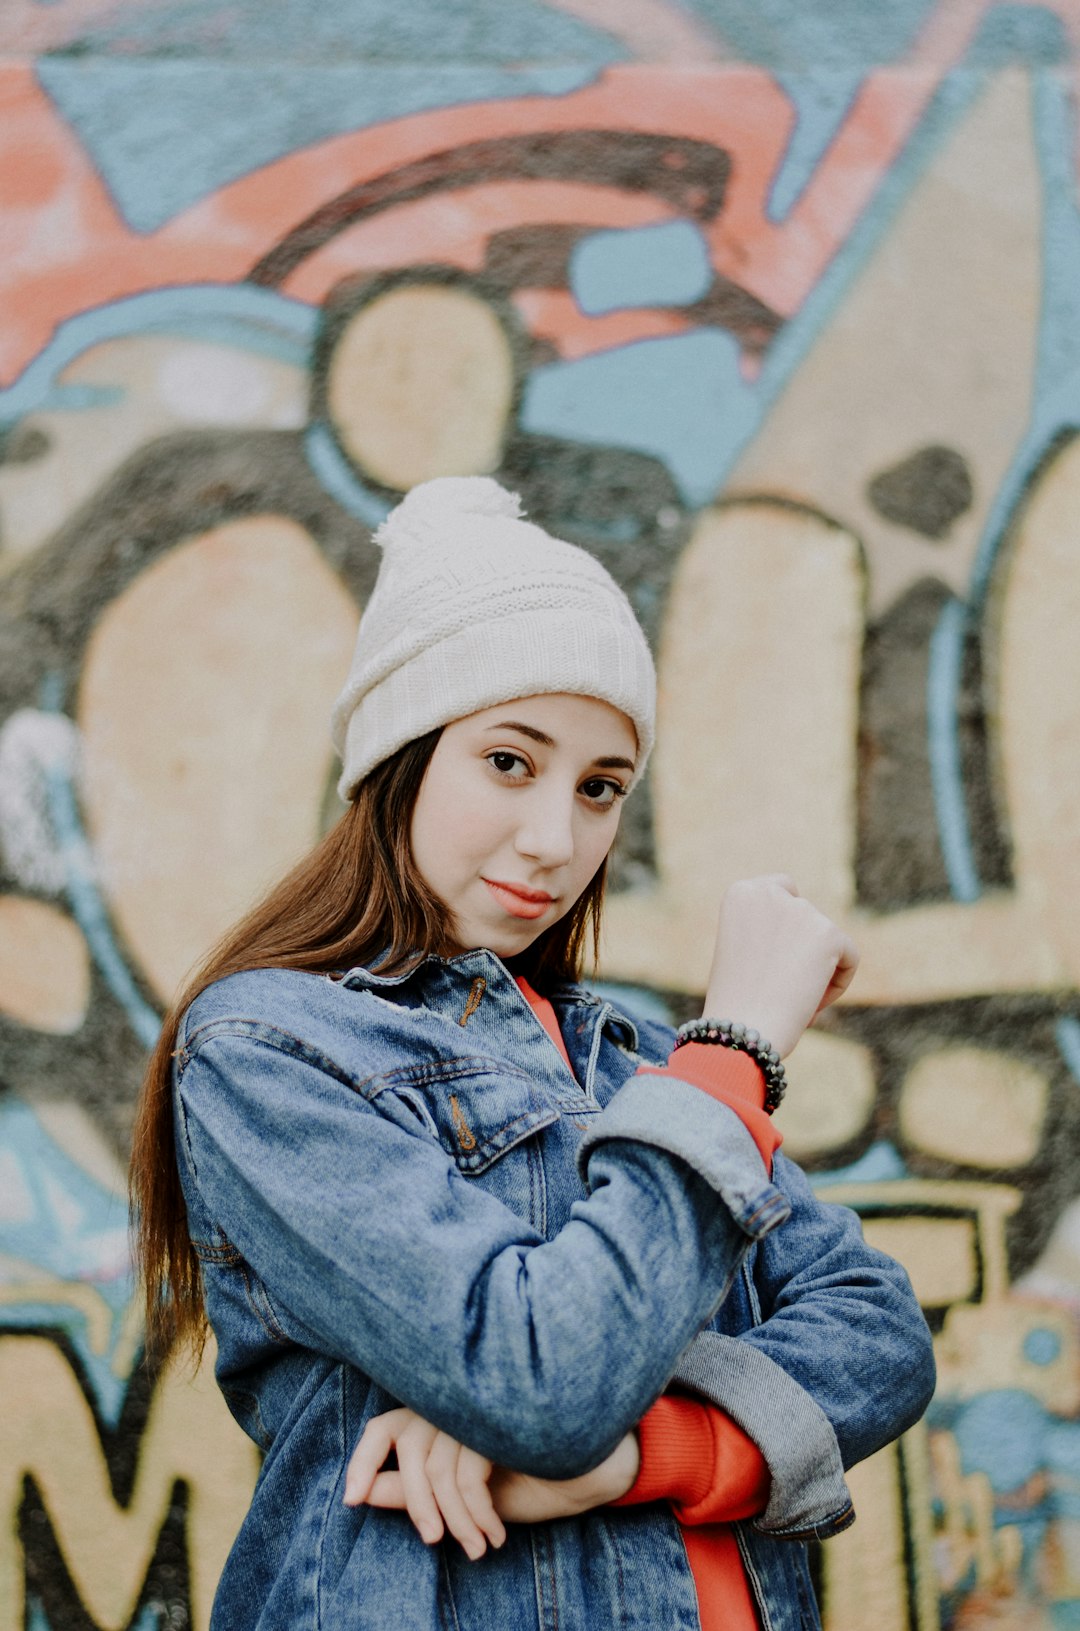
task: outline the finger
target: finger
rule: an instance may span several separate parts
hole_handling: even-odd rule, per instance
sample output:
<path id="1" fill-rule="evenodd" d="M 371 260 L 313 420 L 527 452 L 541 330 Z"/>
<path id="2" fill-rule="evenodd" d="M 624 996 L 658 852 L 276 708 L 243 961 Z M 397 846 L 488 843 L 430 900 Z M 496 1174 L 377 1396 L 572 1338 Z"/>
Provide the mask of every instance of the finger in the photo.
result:
<path id="1" fill-rule="evenodd" d="M 365 1504 L 382 1508 L 403 1510 L 406 1506 L 404 1487 L 400 1471 L 380 1472 L 374 1480 L 368 1493 Z"/>
<path id="2" fill-rule="evenodd" d="M 416 1425 L 424 1431 L 411 1430 L 398 1441 L 398 1460 L 406 1509 L 410 1518 L 421 1537 L 427 1544 L 433 1544 L 442 1538 L 444 1531 L 443 1520 L 426 1471 L 426 1464 L 430 1446 L 437 1434 L 437 1430 L 421 1421 Z"/>
<path id="3" fill-rule="evenodd" d="M 769 886 L 778 887 L 794 897 L 799 897 L 799 890 L 794 880 L 789 874 L 778 872 L 747 877 L 736 880 L 730 884 L 726 893 L 730 895 L 759 894 L 762 889 Z"/>
<path id="4" fill-rule="evenodd" d="M 838 1000 L 850 986 L 859 965 L 859 954 L 854 942 L 844 934 L 840 953 L 833 974 L 817 1009 L 818 1013 Z"/>
<path id="5" fill-rule="evenodd" d="M 487 1543 L 484 1535 L 470 1513 L 457 1483 L 457 1463 L 462 1446 L 448 1435 L 440 1434 L 435 1441 L 427 1458 L 426 1473 L 443 1519 L 450 1533 L 461 1545 L 470 1559 L 475 1561 L 485 1553 Z"/>
<path id="6" fill-rule="evenodd" d="M 493 1469 L 492 1462 L 475 1451 L 463 1446 L 458 1457 L 457 1470 L 457 1482 L 466 1506 L 474 1522 L 494 1547 L 500 1547 L 506 1539 L 505 1528 L 496 1510 L 490 1486 L 490 1481 Z"/>
<path id="7" fill-rule="evenodd" d="M 356 1445 L 347 1467 L 344 1500 L 347 1505 L 359 1505 L 366 1499 L 371 1484 L 394 1444 L 397 1431 L 404 1425 L 402 1418 L 409 1413 L 402 1411 L 391 1411 L 371 1419 L 366 1425 Z"/>

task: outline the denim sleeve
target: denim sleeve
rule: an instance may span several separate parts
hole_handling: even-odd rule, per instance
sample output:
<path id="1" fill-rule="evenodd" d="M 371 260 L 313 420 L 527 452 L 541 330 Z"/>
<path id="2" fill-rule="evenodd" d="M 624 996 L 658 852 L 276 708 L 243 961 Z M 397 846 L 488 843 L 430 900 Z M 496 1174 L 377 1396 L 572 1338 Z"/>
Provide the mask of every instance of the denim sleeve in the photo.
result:
<path id="1" fill-rule="evenodd" d="M 680 1359 L 673 1378 L 719 1403 L 760 1446 L 774 1476 L 770 1503 L 755 1527 L 777 1536 L 825 1536 L 845 1527 L 853 1517 L 843 1471 L 893 1440 L 922 1416 L 934 1391 L 935 1367 L 930 1333 L 902 1265 L 864 1242 L 858 1217 L 846 1208 L 817 1199 L 799 1167 L 777 1155 L 773 1174 L 792 1203 L 790 1220 L 755 1251 L 752 1278 L 763 1320 L 738 1338 L 701 1332 Z"/>
<path id="2" fill-rule="evenodd" d="M 178 1142 L 183 1179 L 263 1283 L 282 1329 L 296 1342 L 354 1365 L 418 1413 L 502 1464 L 547 1477 L 573 1477 L 601 1461 L 660 1393 L 682 1349 L 719 1307 L 752 1243 L 787 1216 L 787 1202 L 740 1154 L 741 1123 L 725 1108 L 688 1088 L 681 1098 L 637 1089 L 620 1109 L 618 1096 L 598 1118 L 585 1164 L 589 1195 L 575 1203 L 566 1226 L 550 1241 L 460 1171 L 439 1143 L 386 1117 L 324 1058 L 300 1045 L 290 1053 L 255 1035 L 217 1028 L 181 1058 L 176 1099 Z"/>

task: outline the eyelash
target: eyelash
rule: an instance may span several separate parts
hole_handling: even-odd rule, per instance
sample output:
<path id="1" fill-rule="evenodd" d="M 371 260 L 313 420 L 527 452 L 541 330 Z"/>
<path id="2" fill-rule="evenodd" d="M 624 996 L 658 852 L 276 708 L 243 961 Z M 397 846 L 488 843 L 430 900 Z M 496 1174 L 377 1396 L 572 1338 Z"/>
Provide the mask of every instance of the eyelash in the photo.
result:
<path id="1" fill-rule="evenodd" d="M 495 774 L 505 782 L 516 782 L 524 779 L 511 776 L 507 771 L 499 770 L 494 761 L 498 758 L 511 759 L 521 764 L 528 764 L 524 756 L 510 750 L 497 750 L 485 756 L 486 762 L 490 764 Z M 616 781 L 598 777 L 591 777 L 582 785 L 588 785 L 593 782 L 600 782 L 603 786 L 611 788 L 614 796 L 610 804 L 596 799 L 588 799 L 594 806 L 602 809 L 611 807 L 620 799 L 626 796 L 628 789 Z"/>

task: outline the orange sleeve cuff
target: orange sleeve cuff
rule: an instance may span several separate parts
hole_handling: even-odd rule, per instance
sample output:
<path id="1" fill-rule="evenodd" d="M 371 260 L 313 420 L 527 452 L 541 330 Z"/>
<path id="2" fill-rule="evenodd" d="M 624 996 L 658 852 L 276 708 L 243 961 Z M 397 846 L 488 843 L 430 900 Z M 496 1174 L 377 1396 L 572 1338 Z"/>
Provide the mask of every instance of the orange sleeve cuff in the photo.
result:
<path id="1" fill-rule="evenodd" d="M 765 1078 L 755 1061 L 743 1052 L 716 1044 L 690 1042 L 671 1052 L 667 1067 L 639 1066 L 637 1074 L 654 1074 L 672 1076 L 692 1084 L 728 1106 L 743 1122 L 754 1141 L 770 1175 L 773 1155 L 782 1142 L 782 1137 L 771 1118 L 764 1112 Z"/>
<path id="2" fill-rule="evenodd" d="M 664 1499 L 671 1502 L 679 1522 L 689 1525 L 725 1523 L 757 1515 L 767 1506 L 770 1484 L 769 1468 L 755 1443 L 720 1408 L 686 1396 L 661 1396 L 637 1425 L 641 1464 L 634 1485 L 613 1505 L 629 1505 Z"/>

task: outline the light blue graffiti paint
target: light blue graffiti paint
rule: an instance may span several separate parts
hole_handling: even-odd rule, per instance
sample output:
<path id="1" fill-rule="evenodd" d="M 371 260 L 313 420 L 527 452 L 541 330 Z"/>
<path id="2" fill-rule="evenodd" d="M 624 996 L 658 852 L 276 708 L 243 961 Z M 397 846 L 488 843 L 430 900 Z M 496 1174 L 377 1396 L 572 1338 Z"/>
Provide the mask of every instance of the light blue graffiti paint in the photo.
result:
<path id="1" fill-rule="evenodd" d="M 162 1631 L 164 1616 L 164 1611 L 161 1605 L 152 1602 L 147 1604 L 132 1624 L 131 1631 Z"/>
<path id="2" fill-rule="evenodd" d="M 130 6 L 84 28 L 78 43 L 79 51 L 165 52 L 200 59 L 207 56 L 275 62 L 361 61 L 365 63 L 410 62 L 423 64 L 429 71 L 447 63 L 516 64 L 534 62 L 606 63 L 625 56 L 625 49 L 605 31 L 540 0 L 475 0 L 447 5 L 444 0 L 361 0 L 323 0 L 315 7 L 305 0 L 228 0 L 156 0 L 152 6 Z"/>
<path id="3" fill-rule="evenodd" d="M 1055 1028 L 1055 1036 L 1059 1050 L 1075 1082 L 1080 1083 L 1080 1021 L 1071 1016 L 1065 1016 L 1058 1021 Z"/>
<path id="4" fill-rule="evenodd" d="M 613 445 L 652 455 L 666 465 L 688 505 L 701 506 L 714 495 L 755 417 L 754 389 L 740 375 L 738 344 L 728 333 L 701 329 L 687 334 L 644 341 L 591 356 L 538 368 L 526 382 L 521 419 L 527 430 L 597 445 Z"/>
<path id="5" fill-rule="evenodd" d="M 959 737 L 958 710 L 967 610 L 957 599 L 945 603 L 930 642 L 927 681 L 927 721 L 929 764 L 939 839 L 950 890 L 955 899 L 968 903 L 980 898 L 981 888 L 973 850 L 964 786 Z"/>
<path id="6" fill-rule="evenodd" d="M 234 63 L 217 60 L 132 59 L 39 57 L 36 70 L 44 88 L 92 156 L 124 221 L 135 231 L 149 234 L 204 197 L 300 148 L 414 113 L 463 104 L 536 95 L 558 97 L 582 88 L 596 76 L 595 63 L 506 68 L 482 65 L 340 61 L 308 66 L 275 58 Z M 455 8 L 442 6 L 432 32 L 437 36 Z"/>
<path id="7" fill-rule="evenodd" d="M 987 1477 L 996 1495 L 1020 1489 L 1043 1466 L 1046 1430 L 1050 1419 L 1043 1407 L 1035 1398 L 1017 1389 L 1000 1389 L 981 1394 L 960 1409 L 952 1427 L 959 1447 L 964 1474 L 981 1472 Z"/>
<path id="8" fill-rule="evenodd" d="M 845 1167 L 807 1174 L 814 1190 L 823 1190 L 843 1184 L 895 1181 L 909 1176 L 909 1172 L 899 1151 L 890 1141 L 882 1140 L 874 1142 L 859 1159 Z"/>
<path id="9" fill-rule="evenodd" d="M 102 1186 L 53 1141 L 28 1105 L 10 1094 L 0 1101 L 0 1152 L 3 1180 L 0 1184 L 0 1256 L 4 1261 L 7 1296 L 0 1304 L 0 1329 L 60 1328 L 68 1335 L 93 1386 L 101 1414 L 114 1426 L 121 1407 L 127 1378 L 115 1375 L 112 1362 L 122 1336 L 125 1314 L 133 1293 L 129 1258 L 127 1207 L 124 1197 Z M 55 1299 L 50 1296 L 50 1282 L 74 1282 L 97 1291 L 108 1327 L 104 1344 L 82 1308 L 63 1296 L 60 1284 Z M 18 1293 L 25 1284 L 25 1299 Z"/>
<path id="10" fill-rule="evenodd" d="M 49 810 L 66 872 L 66 889 L 73 914 L 83 933 L 95 962 L 143 1046 L 151 1050 L 156 1044 L 161 1028 L 160 1018 L 143 999 L 113 936 L 107 912 L 97 886 L 92 854 L 82 829 L 70 780 L 63 771 L 49 770 L 46 776 Z"/>
<path id="11" fill-rule="evenodd" d="M 863 0 L 742 0 L 682 0 L 685 5 L 715 28 L 734 56 L 780 71 L 799 71 L 807 62 L 834 68 L 868 68 L 903 56 L 910 48 L 925 17 L 934 8 L 934 0 L 889 0 L 889 4 L 868 4 Z"/>
<path id="12" fill-rule="evenodd" d="M 1039 465 L 1055 446 L 1075 434 L 1080 425 L 1080 216 L 1077 205 L 1077 181 L 1073 161 L 1075 146 L 1075 121 L 1068 85 L 1052 72 L 1044 70 L 1034 74 L 1034 132 L 1042 183 L 1043 241 L 1042 295 L 1032 416 L 990 508 L 973 567 L 971 582 L 973 604 L 979 604 L 986 595 L 1002 540 Z"/>
<path id="13" fill-rule="evenodd" d="M 664 461 L 688 504 L 709 503 L 762 426 L 858 276 L 944 139 L 985 86 L 981 75 L 959 71 L 944 80 L 907 147 L 885 177 L 870 209 L 866 210 L 797 313 L 776 335 L 756 381 L 742 376 L 738 343 L 727 333 L 700 329 L 678 336 L 638 342 L 617 350 L 547 365 L 531 374 L 523 396 L 522 423 L 527 430 L 599 445 L 615 445 L 650 454 Z"/>
<path id="14" fill-rule="evenodd" d="M 997 4 L 990 11 L 983 23 L 971 52 L 971 62 L 995 71 L 1021 60 L 1032 67 L 1066 64 L 1069 57 L 1068 38 L 1062 18 L 1054 14 L 1050 7 L 1031 4 Z"/>
<path id="15" fill-rule="evenodd" d="M 1055 1480 L 1055 1504 L 1060 1512 L 1071 1519 L 1080 1519 L 1080 1422 L 1055 1419 L 1048 1426 L 1044 1443 L 1045 1465 Z"/>
<path id="16" fill-rule="evenodd" d="M 588 315 L 599 315 L 615 310 L 645 306 L 679 306 L 699 300 L 708 292 L 714 277 L 707 243 L 698 226 L 689 221 L 675 221 L 642 227 L 598 232 L 582 238 L 574 245 L 569 262 L 569 286 L 581 310 Z"/>
<path id="17" fill-rule="evenodd" d="M 130 1631 L 162 1631 L 165 1612 L 160 1604 L 148 1603 L 131 1623 Z M 40 1600 L 32 1596 L 28 1596 L 26 1610 L 26 1631 L 54 1631 L 46 1615 Z"/>
<path id="18" fill-rule="evenodd" d="M 342 453 L 326 425 L 320 423 L 311 426 L 305 434 L 303 446 L 309 466 L 326 490 L 349 513 L 369 527 L 376 528 L 390 512 L 391 503 L 372 492 L 365 486 L 352 466 Z"/>
<path id="19" fill-rule="evenodd" d="M 97 966 L 126 1015 L 136 1035 L 148 1050 L 155 1046 L 161 1027 L 160 1017 L 144 1000 L 113 936 L 109 916 L 99 890 L 92 853 L 84 832 L 70 775 L 64 767 L 52 764 L 44 768 L 49 814 L 64 869 L 66 890 L 72 911 Z M 59 679 L 51 674 L 42 686 L 42 708 L 59 713 Z"/>
<path id="20" fill-rule="evenodd" d="M 589 532 L 595 537 L 607 539 L 619 543 L 629 543 L 640 537 L 644 529 L 645 523 L 643 519 L 630 513 L 600 518 L 589 517 Z"/>
<path id="21" fill-rule="evenodd" d="M 229 345 L 303 368 L 307 366 L 318 314 L 309 306 L 274 291 L 249 285 L 204 284 L 147 291 L 85 311 L 60 324 L 52 338 L 12 385 L 0 391 L 0 425 L 10 425 L 32 411 L 63 409 L 76 411 L 104 400 L 100 388 L 75 387 L 59 383 L 66 368 L 94 345 L 135 335 L 169 335 Z M 108 401 L 122 394 L 106 389 Z"/>
<path id="22" fill-rule="evenodd" d="M 1080 223 L 1072 163 L 1074 118 L 1066 90 L 1043 70 L 1036 75 L 1035 132 L 1043 185 L 1044 227 L 1043 294 L 1032 421 L 994 499 L 978 547 L 971 580 L 972 607 L 979 608 L 986 593 L 1003 536 L 1035 469 L 1050 447 L 1080 425 L 1080 290 Z M 931 774 L 942 854 L 953 898 L 969 902 L 979 898 L 981 887 L 973 851 L 959 749 L 958 705 L 964 633 L 969 613 L 956 601 L 945 607 L 931 644 L 928 683 L 928 724 Z M 1033 63 L 1057 61 L 1063 48 L 1060 20 L 1038 10 L 1008 7 L 988 18 L 972 51 L 972 60 L 995 66 L 1020 54 Z M 1058 1030 L 1059 1045 L 1076 1078 L 1080 1081 L 1080 1034 L 1074 1039 Z"/>
<path id="23" fill-rule="evenodd" d="M 602 998 L 609 1001 L 619 1010 L 626 1013 L 629 1017 L 655 1021 L 667 1025 L 673 1024 L 671 1013 L 667 1003 L 659 994 L 647 987 L 589 980 L 589 989 Z"/>
<path id="24" fill-rule="evenodd" d="M 795 117 L 788 143 L 772 181 L 767 203 L 767 216 L 773 221 L 782 222 L 790 213 L 811 180 L 820 162 L 849 112 L 864 78 L 864 70 L 859 68 L 826 71 L 811 68 L 795 73 L 778 73 L 777 79 L 792 105 Z"/>
<path id="25" fill-rule="evenodd" d="M 1023 1355 L 1027 1361 L 1038 1366 L 1046 1366 L 1055 1362 L 1060 1355 L 1062 1345 L 1059 1333 L 1047 1328 L 1038 1328 L 1028 1332 L 1023 1343 Z"/>

